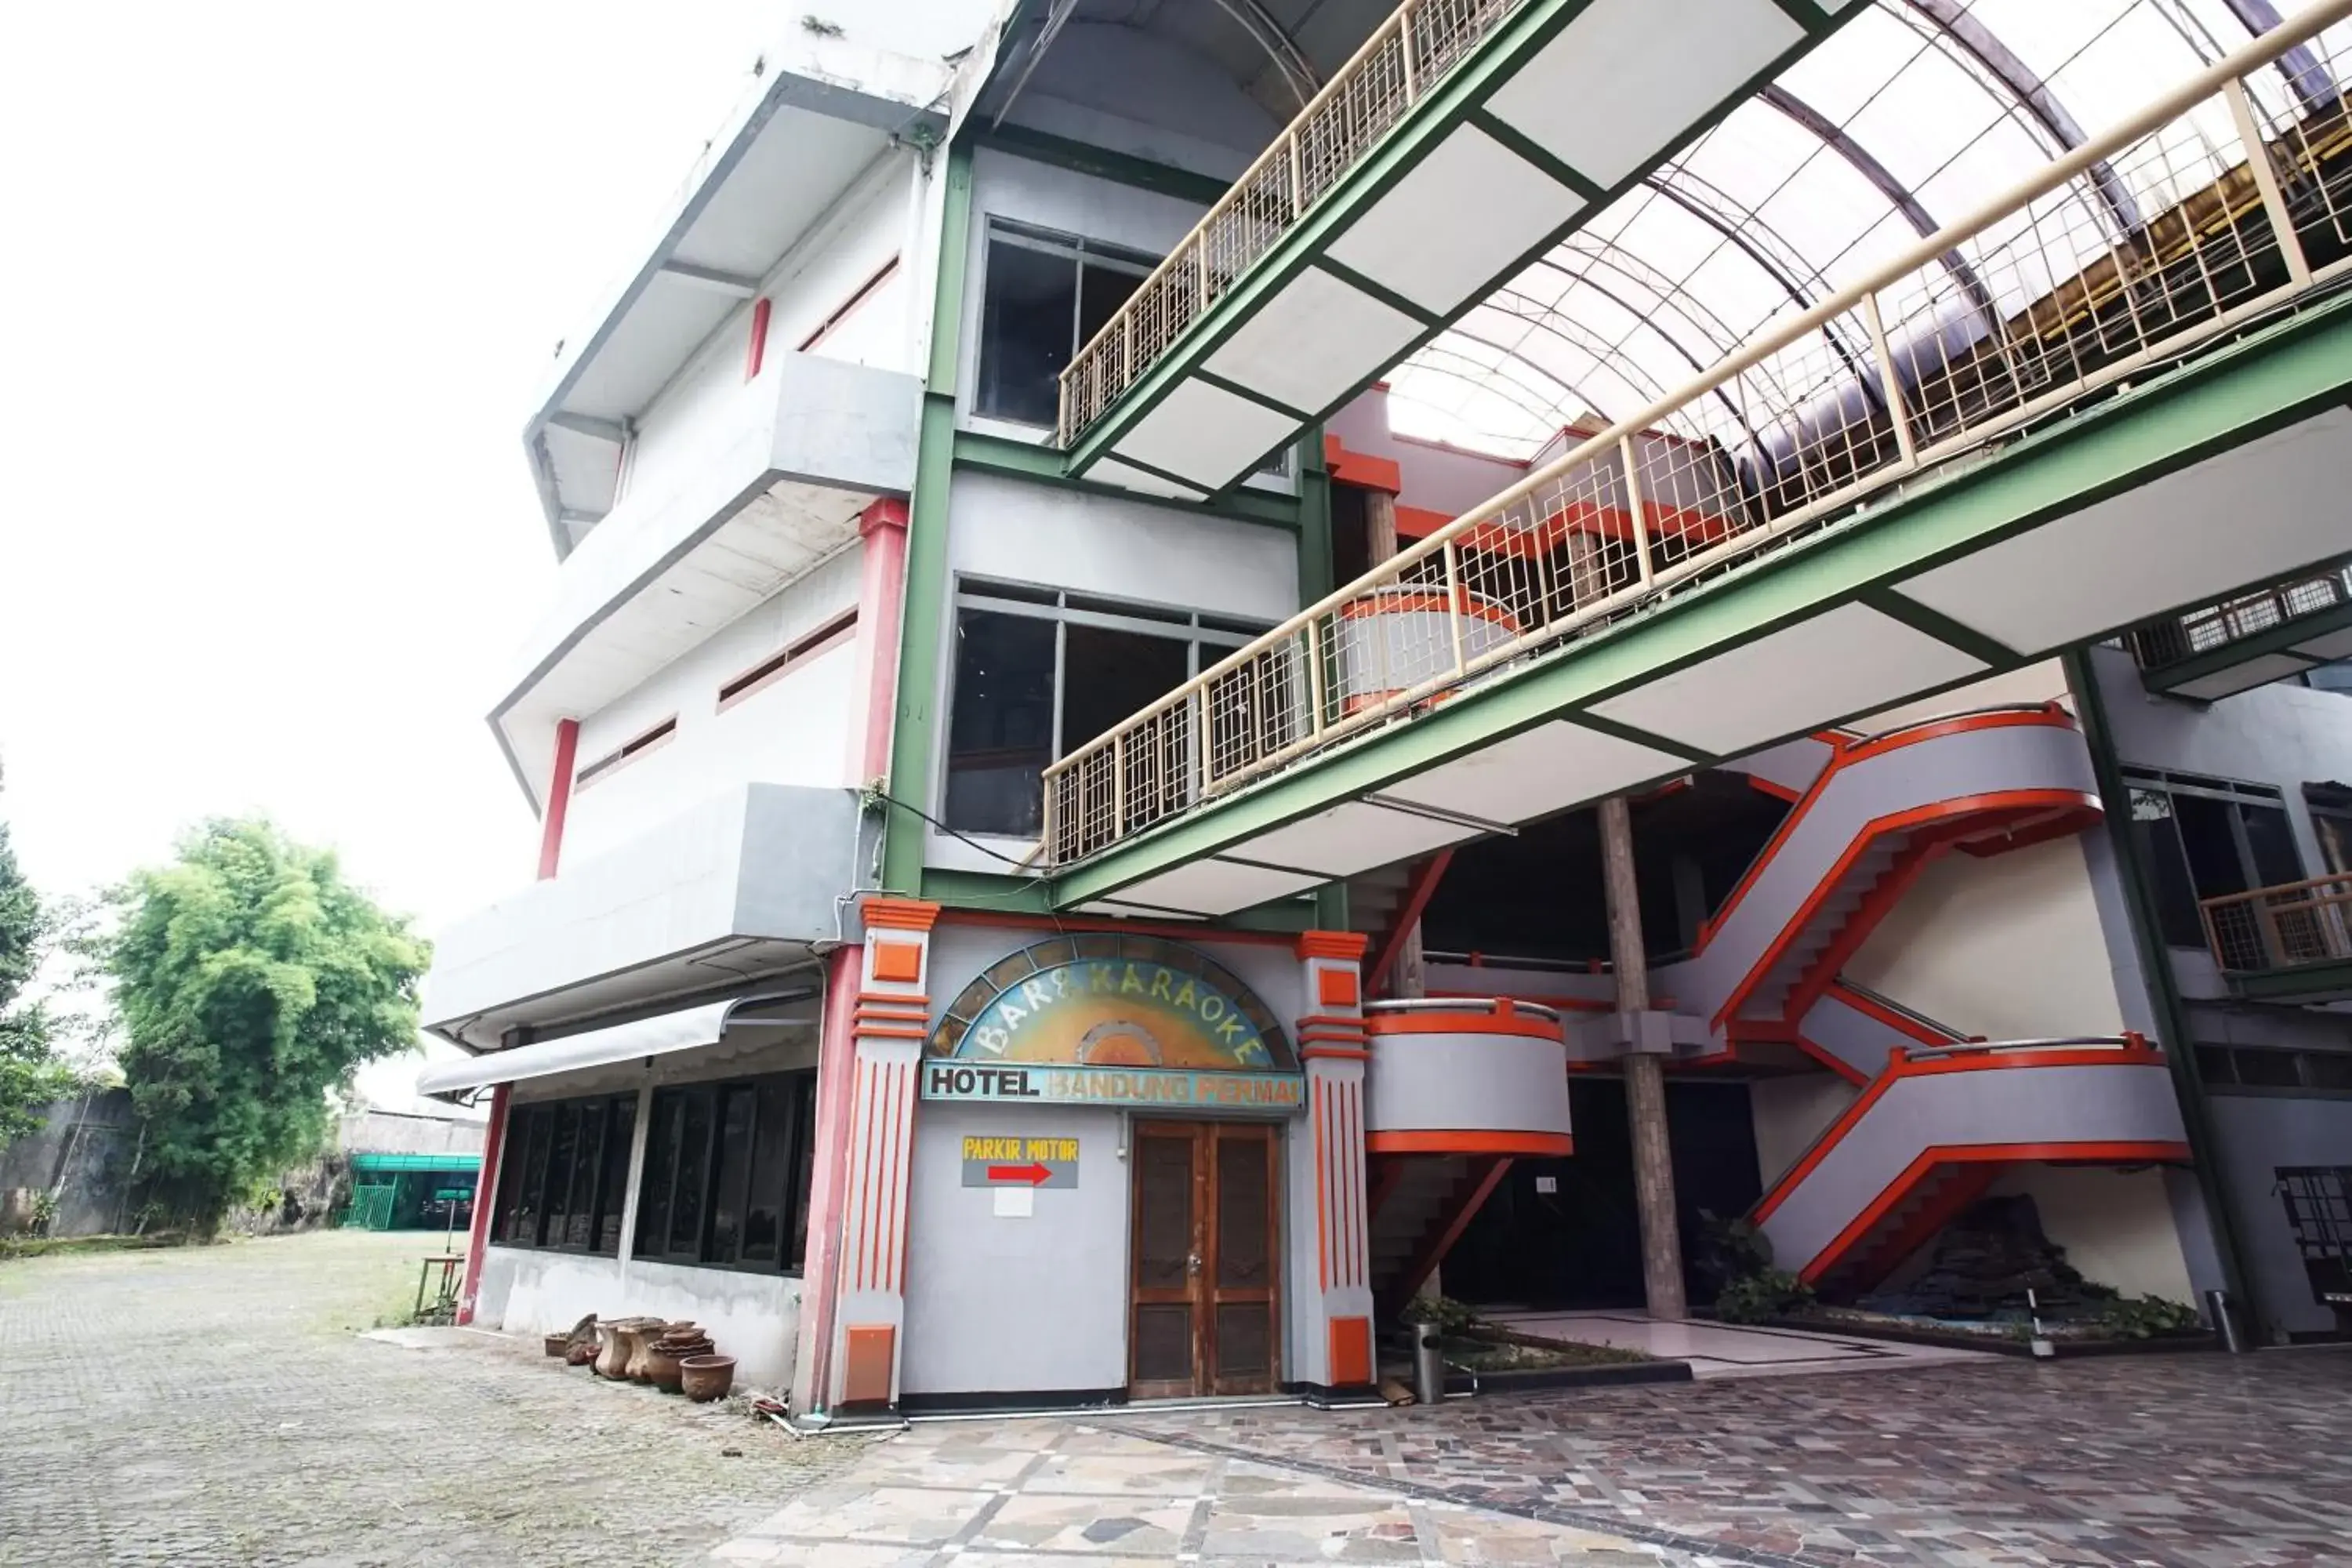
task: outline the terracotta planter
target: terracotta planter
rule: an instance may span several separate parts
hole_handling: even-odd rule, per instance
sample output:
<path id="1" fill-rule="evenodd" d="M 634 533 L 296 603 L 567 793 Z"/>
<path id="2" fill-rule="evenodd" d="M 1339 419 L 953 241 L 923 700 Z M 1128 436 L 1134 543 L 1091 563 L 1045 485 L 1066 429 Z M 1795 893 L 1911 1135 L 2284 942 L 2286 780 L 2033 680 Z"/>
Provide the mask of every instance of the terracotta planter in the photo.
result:
<path id="1" fill-rule="evenodd" d="M 625 1373 L 627 1348 L 622 1335 L 622 1322 L 615 1321 L 599 1321 L 594 1327 L 599 1338 L 599 1347 L 593 1360 L 593 1370 L 599 1376 L 610 1379 L 620 1379 Z"/>
<path id="2" fill-rule="evenodd" d="M 599 1352 L 600 1346 L 597 1338 L 575 1338 L 569 1341 L 563 1357 L 568 1367 L 592 1364 Z"/>
<path id="3" fill-rule="evenodd" d="M 687 1357 L 709 1354 L 712 1349 L 711 1342 L 698 1335 L 689 1339 L 665 1338 L 652 1347 L 647 1359 L 649 1381 L 657 1388 L 673 1394 L 681 1391 L 681 1364 Z"/>
<path id="4" fill-rule="evenodd" d="M 630 1353 L 625 1367 L 625 1374 L 632 1382 L 646 1383 L 649 1381 L 647 1363 L 653 1345 L 667 1331 L 669 1325 L 664 1321 L 656 1319 L 645 1319 L 632 1331 L 626 1332 L 632 1342 Z"/>
<path id="5" fill-rule="evenodd" d="M 699 1404 L 722 1398 L 731 1387 L 736 1363 L 731 1356 L 707 1354 L 685 1358 L 681 1363 L 681 1391 L 690 1399 Z"/>

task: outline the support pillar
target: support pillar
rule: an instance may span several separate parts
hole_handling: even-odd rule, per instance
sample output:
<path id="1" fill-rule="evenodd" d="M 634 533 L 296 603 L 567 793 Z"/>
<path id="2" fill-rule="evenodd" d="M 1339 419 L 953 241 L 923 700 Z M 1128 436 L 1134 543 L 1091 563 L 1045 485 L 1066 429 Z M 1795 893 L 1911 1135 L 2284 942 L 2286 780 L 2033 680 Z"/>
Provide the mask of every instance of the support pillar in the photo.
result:
<path id="1" fill-rule="evenodd" d="M 863 545 L 856 649 L 857 671 L 852 689 L 866 693 L 866 712 L 853 742 L 853 784 L 887 785 L 890 770 L 892 729 L 897 699 L 900 633 L 905 582 L 908 512 L 905 501 L 887 497 L 869 505 L 859 516 L 858 528 Z"/>
<path id="2" fill-rule="evenodd" d="M 1289 1213 L 1296 1216 L 1285 1247 L 1292 1261 L 1290 1376 L 1319 1394 L 1352 1394 L 1370 1390 L 1376 1381 L 1364 1116 L 1369 1046 L 1363 1025 L 1361 962 L 1368 940 L 1361 932 L 1307 931 L 1296 942 L 1308 1009 L 1298 1020 L 1298 1043 L 1307 1081 L 1305 1127 L 1293 1127 Z"/>
<path id="3" fill-rule="evenodd" d="M 1634 1047 L 1622 1058 L 1641 1233 L 1646 1303 L 1651 1316 L 1664 1321 L 1687 1317 L 1661 1055 L 1642 1048 L 1641 1031 L 1634 1031 Z M 1600 803 L 1599 819 L 1617 1007 L 1621 1015 L 1631 1018 L 1649 1010 L 1647 971 L 1628 803 L 1621 795 Z"/>
<path id="4" fill-rule="evenodd" d="M 494 1086 L 482 1160 L 477 1180 L 462 1284 L 454 1320 L 460 1326 L 473 1321 L 495 1199 L 509 1111 L 510 1085 L 503 1083 Z"/>
<path id="5" fill-rule="evenodd" d="M 908 1200 L 919 1058 L 928 1026 L 929 937 L 940 906 L 917 900 L 868 898 L 861 911 L 866 935 L 858 969 L 859 987 L 850 1016 L 845 1110 L 835 1146 L 840 1150 L 839 1192 L 828 1268 L 833 1322 L 823 1331 L 824 1353 L 813 1386 L 813 1408 L 833 1414 L 888 1410 L 897 1404 L 903 1339 Z"/>

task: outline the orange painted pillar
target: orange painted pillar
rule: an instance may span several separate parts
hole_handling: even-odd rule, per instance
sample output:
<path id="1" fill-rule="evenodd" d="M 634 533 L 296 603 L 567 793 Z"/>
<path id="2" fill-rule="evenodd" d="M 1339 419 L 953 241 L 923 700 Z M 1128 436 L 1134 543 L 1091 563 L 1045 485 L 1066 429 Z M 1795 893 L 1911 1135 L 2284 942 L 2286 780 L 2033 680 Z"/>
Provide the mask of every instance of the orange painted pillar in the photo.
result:
<path id="1" fill-rule="evenodd" d="M 1307 1009 L 1298 1021 L 1297 1037 L 1307 1079 L 1306 1159 L 1292 1160 L 1293 1236 L 1312 1223 L 1312 1247 L 1289 1247 L 1297 1278 L 1292 1292 L 1297 1380 L 1325 1393 L 1360 1391 L 1375 1383 L 1365 1131 L 1365 1090 L 1370 1055 L 1363 1020 L 1361 963 L 1368 940 L 1361 932 L 1308 931 L 1297 938 Z"/>
<path id="2" fill-rule="evenodd" d="M 914 900 L 871 896 L 861 909 L 866 931 L 859 988 L 851 1019 L 851 1073 L 844 1147 L 836 1253 L 832 1268 L 833 1315 L 817 1395 L 822 1408 L 835 1413 L 887 1409 L 897 1404 L 904 1329 L 908 1220 L 918 1079 L 929 1017 L 929 947 L 940 906 Z"/>

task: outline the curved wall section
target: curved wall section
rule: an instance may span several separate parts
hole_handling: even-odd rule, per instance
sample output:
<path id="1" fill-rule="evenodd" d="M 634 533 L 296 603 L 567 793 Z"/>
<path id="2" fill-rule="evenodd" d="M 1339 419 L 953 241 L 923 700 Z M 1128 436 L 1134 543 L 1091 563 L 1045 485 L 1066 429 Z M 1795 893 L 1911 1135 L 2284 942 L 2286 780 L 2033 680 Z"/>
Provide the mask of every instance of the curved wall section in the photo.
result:
<path id="1" fill-rule="evenodd" d="M 1435 1002 L 1373 1004 L 1364 1016 L 1370 1055 L 1367 1079 L 1366 1147 L 1371 1154 L 1434 1153 L 1565 1155 L 1572 1152 L 1566 1047 L 1559 1016 L 1550 1009 L 1506 998 L 1459 998 Z"/>

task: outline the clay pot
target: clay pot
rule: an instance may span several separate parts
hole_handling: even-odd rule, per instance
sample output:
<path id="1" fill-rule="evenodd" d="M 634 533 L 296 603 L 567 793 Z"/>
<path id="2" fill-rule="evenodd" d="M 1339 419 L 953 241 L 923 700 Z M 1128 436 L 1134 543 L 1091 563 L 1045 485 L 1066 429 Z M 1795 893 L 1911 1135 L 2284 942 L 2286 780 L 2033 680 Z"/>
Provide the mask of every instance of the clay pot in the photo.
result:
<path id="1" fill-rule="evenodd" d="M 575 1339 L 568 1340 L 563 1360 L 568 1366 L 590 1365 L 599 1353 L 599 1343 L 595 1338 Z"/>
<path id="2" fill-rule="evenodd" d="M 718 1354 L 688 1356 L 681 1362 L 681 1390 L 689 1399 L 698 1403 L 709 1402 L 724 1397 L 731 1386 L 736 1364 L 735 1358 Z"/>
<path id="3" fill-rule="evenodd" d="M 649 1380 L 654 1386 L 665 1392 L 675 1394 L 681 1391 L 681 1369 L 683 1361 L 689 1356 L 706 1355 L 711 1352 L 711 1342 L 698 1336 L 688 1340 L 665 1339 L 655 1345 L 648 1354 L 647 1363 Z"/>
<path id="4" fill-rule="evenodd" d="M 569 1332 L 548 1333 L 542 1338 L 544 1354 L 551 1358 L 563 1357 L 571 1345 L 571 1336 Z"/>
<path id="5" fill-rule="evenodd" d="M 656 1319 L 638 1320 L 637 1326 L 624 1332 L 632 1343 L 625 1367 L 625 1375 L 633 1382 L 648 1383 L 647 1360 L 654 1344 L 669 1327 L 666 1321 Z"/>
<path id="6" fill-rule="evenodd" d="M 619 1381 L 626 1376 L 626 1367 L 632 1347 L 626 1336 L 640 1321 L 633 1318 L 601 1321 L 593 1326 L 599 1340 L 599 1347 L 592 1362 L 597 1375 Z"/>

